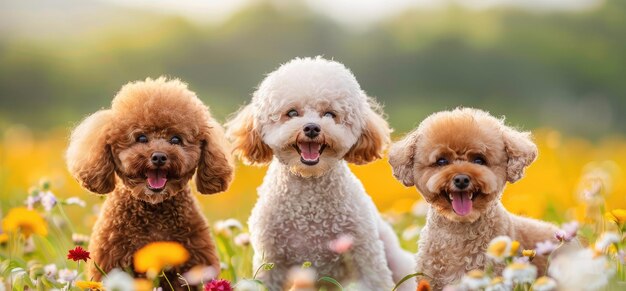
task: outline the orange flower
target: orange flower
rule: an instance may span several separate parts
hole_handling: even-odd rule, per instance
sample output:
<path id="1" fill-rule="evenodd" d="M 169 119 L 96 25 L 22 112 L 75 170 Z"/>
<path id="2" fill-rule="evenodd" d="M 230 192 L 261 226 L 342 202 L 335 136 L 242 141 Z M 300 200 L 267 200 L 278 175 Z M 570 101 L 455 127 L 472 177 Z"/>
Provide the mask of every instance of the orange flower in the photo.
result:
<path id="1" fill-rule="evenodd" d="M 154 242 L 146 245 L 134 253 L 134 261 L 135 271 L 142 273 L 147 273 L 149 277 L 154 277 L 165 268 L 177 266 L 182 264 L 187 261 L 189 257 L 189 253 L 180 243 L 174 242 Z"/>
<path id="2" fill-rule="evenodd" d="M 421 279 L 418 284 L 417 291 L 430 291 L 432 290 L 430 285 L 428 281 L 425 279 Z"/>

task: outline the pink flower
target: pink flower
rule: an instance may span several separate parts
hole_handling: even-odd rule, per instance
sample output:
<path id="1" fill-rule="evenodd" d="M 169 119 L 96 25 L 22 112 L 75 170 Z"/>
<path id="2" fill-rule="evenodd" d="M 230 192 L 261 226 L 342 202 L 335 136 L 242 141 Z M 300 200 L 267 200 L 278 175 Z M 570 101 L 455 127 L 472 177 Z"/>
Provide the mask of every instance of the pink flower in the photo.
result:
<path id="1" fill-rule="evenodd" d="M 566 235 L 565 231 L 561 230 L 557 230 L 559 231 L 556 231 L 554 237 L 559 241 L 564 241 L 566 236 Z"/>
<path id="2" fill-rule="evenodd" d="M 354 240 L 352 236 L 345 234 L 341 234 L 337 239 L 330 241 L 329 245 L 329 249 L 336 253 L 341 254 L 345 253 L 350 250 L 353 245 Z"/>
<path id="3" fill-rule="evenodd" d="M 547 241 L 537 243 L 536 246 L 535 250 L 538 255 L 548 255 L 552 253 L 557 247 L 558 246 L 551 241 L 549 240 L 545 240 Z"/>
<path id="4" fill-rule="evenodd" d="M 205 284 L 203 290 L 206 291 L 231 291 L 233 290 L 231 285 L 229 281 L 225 280 L 213 279 L 212 280 Z"/>
<path id="5" fill-rule="evenodd" d="M 559 241 L 563 241 L 568 242 L 572 240 L 576 237 L 579 227 L 579 223 L 575 221 L 571 221 L 573 222 L 566 223 L 562 225 L 562 229 L 556 232 L 555 236 Z"/>

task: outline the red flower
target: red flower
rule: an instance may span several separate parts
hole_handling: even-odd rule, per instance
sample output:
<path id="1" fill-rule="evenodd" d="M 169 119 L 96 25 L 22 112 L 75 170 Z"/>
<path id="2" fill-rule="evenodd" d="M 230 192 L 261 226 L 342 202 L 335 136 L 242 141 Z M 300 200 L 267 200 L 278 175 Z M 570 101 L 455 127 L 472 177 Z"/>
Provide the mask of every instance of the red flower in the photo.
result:
<path id="1" fill-rule="evenodd" d="M 229 281 L 225 280 L 221 280 L 213 279 L 212 280 L 205 284 L 204 287 L 204 291 L 231 291 L 233 290 Z"/>
<path id="2" fill-rule="evenodd" d="M 88 258 L 89 260 L 90 258 L 90 253 L 81 247 L 76 245 L 75 249 L 69 251 L 67 258 L 76 261 L 84 260 L 86 262 Z"/>

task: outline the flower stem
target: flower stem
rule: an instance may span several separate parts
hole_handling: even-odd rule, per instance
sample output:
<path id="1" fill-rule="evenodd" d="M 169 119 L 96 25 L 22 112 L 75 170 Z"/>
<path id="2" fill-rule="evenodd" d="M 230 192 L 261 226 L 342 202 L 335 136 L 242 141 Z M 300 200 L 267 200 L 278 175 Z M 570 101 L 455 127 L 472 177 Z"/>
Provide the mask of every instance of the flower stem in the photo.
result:
<path id="1" fill-rule="evenodd" d="M 170 286 L 171 290 L 175 290 L 172 285 L 167 276 L 165 274 L 163 269 L 162 271 L 162 275 L 165 279 L 169 286 Z"/>

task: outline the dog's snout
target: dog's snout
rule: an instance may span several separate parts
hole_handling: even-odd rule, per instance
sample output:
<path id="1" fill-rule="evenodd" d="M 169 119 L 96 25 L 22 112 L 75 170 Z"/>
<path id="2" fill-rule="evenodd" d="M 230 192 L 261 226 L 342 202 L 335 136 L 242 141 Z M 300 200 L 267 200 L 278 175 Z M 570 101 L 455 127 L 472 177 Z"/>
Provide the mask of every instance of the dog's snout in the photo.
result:
<path id="1" fill-rule="evenodd" d="M 466 188 L 469 186 L 470 182 L 470 177 L 467 175 L 463 174 L 459 174 L 459 175 L 454 176 L 453 181 L 454 185 L 459 189 L 461 190 Z"/>
<path id="2" fill-rule="evenodd" d="M 151 161 L 153 165 L 157 166 L 161 166 L 165 164 L 167 160 L 167 156 L 165 153 L 159 152 L 154 152 L 151 156 Z"/>
<path id="3" fill-rule="evenodd" d="M 314 138 L 318 136 L 321 131 L 321 127 L 317 124 L 313 123 L 309 123 L 304 126 L 303 131 L 306 136 L 310 138 Z"/>

